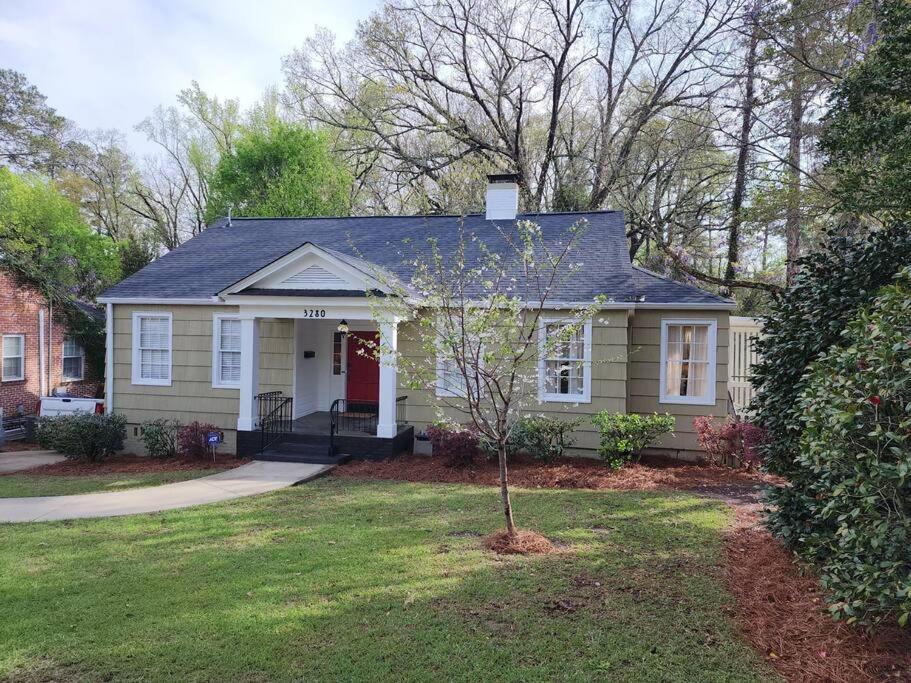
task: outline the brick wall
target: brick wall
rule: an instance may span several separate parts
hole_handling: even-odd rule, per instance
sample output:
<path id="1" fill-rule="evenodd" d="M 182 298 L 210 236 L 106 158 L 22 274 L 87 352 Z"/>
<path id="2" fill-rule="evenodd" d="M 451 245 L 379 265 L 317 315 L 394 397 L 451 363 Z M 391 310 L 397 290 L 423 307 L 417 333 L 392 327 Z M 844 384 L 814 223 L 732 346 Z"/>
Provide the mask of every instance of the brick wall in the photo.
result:
<path id="1" fill-rule="evenodd" d="M 24 380 L 3 381 L 0 377 L 0 405 L 6 415 L 16 414 L 19 405 L 23 405 L 26 413 L 34 413 L 40 392 L 39 337 L 39 311 L 45 308 L 45 321 L 44 340 L 46 359 L 51 358 L 51 380 L 50 389 L 65 387 L 69 395 L 89 397 L 94 396 L 100 387 L 100 373 L 96 373 L 86 363 L 83 381 L 64 383 L 62 379 L 63 353 L 63 341 L 67 331 L 64 321 L 56 315 L 51 327 L 44 299 L 39 293 L 29 288 L 19 286 L 15 278 L 0 269 L 0 335 L 22 334 L 25 338 Z"/>

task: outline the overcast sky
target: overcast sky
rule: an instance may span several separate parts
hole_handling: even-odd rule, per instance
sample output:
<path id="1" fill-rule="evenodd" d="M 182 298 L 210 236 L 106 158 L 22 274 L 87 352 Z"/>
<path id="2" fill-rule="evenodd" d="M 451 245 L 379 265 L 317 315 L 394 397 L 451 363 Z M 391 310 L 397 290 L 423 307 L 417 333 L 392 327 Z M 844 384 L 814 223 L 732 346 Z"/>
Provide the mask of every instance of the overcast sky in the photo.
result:
<path id="1" fill-rule="evenodd" d="M 223 98 L 238 97 L 245 106 L 256 100 L 267 86 L 282 84 L 281 57 L 300 45 L 316 26 L 327 27 L 343 40 L 351 37 L 358 21 L 367 17 L 380 0 L 131 0 L 0 0 L 0 65 L 20 71 L 48 97 L 49 104 L 82 128 L 118 128 L 126 135 L 130 147 L 137 152 L 149 151 L 143 136 L 132 129 L 159 104 L 174 104 L 176 93 L 196 79 L 205 91 Z"/>

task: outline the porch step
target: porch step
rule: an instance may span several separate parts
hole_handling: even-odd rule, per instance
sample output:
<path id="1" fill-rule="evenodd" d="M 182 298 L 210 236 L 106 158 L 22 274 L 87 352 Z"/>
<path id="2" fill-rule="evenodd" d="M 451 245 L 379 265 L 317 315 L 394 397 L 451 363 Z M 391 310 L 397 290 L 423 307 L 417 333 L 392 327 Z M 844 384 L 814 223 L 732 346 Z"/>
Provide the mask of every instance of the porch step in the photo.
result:
<path id="1" fill-rule="evenodd" d="M 272 446 L 256 456 L 256 459 L 270 461 L 321 464 L 342 464 L 351 458 L 347 455 L 329 455 L 328 445 L 316 444 L 280 443 Z"/>

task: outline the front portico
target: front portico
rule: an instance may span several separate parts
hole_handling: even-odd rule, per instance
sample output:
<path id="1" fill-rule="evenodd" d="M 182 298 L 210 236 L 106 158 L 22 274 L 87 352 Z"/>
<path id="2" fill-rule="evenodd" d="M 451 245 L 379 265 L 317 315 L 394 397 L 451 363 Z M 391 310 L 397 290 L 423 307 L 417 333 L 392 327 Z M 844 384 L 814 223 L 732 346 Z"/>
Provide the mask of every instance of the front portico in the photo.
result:
<path id="1" fill-rule="evenodd" d="M 240 362 L 239 378 L 238 453 L 261 452 L 281 442 L 303 443 L 302 435 L 327 436 L 335 447 L 347 431 L 384 440 L 399 440 L 403 422 L 397 392 L 397 369 L 398 319 L 383 320 L 367 297 L 382 301 L 382 289 L 362 261 L 307 244 L 223 291 L 219 298 L 238 309 L 231 329 L 237 331 Z M 280 392 L 262 392 L 262 387 L 274 384 L 275 378 L 261 377 L 262 355 L 270 352 L 261 347 L 263 325 L 282 320 L 291 328 L 291 376 L 281 383 L 291 388 L 290 395 Z M 321 414 L 328 416 L 329 433 L 315 434 L 319 420 L 304 418 Z M 360 415 L 362 419 L 353 421 L 352 415 Z"/>

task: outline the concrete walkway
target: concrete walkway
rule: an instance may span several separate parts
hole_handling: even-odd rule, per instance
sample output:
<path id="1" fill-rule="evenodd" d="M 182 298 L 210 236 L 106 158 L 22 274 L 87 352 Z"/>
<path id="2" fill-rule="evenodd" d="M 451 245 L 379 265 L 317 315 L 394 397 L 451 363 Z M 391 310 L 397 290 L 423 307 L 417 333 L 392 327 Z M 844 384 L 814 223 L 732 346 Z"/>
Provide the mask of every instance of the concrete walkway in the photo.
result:
<path id="1" fill-rule="evenodd" d="M 0 453 L 0 474 L 7 473 L 16 472 L 47 464 L 52 464 L 65 460 L 65 457 L 54 451 L 48 450 L 25 450 L 12 452 Z"/>
<path id="2" fill-rule="evenodd" d="M 223 501 L 267 492 L 293 485 L 314 478 L 333 466 L 295 463 L 255 461 L 246 465 L 209 476 L 181 482 L 125 491 L 48 497 L 0 498 L 0 522 L 26 522 L 105 517 L 155 512 Z"/>

